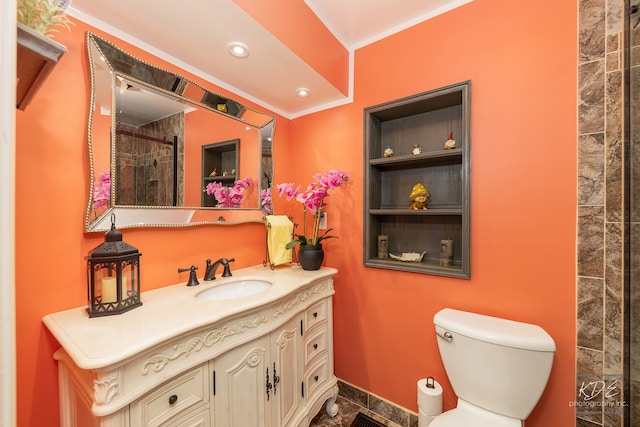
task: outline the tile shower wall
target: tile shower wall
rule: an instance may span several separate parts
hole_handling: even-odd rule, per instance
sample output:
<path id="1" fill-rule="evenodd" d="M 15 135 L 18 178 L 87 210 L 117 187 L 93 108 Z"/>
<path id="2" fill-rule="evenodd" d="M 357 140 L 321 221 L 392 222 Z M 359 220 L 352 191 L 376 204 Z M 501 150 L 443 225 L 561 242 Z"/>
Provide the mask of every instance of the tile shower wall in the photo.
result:
<path id="1" fill-rule="evenodd" d="M 171 206 L 175 204 L 182 207 L 184 199 L 183 179 L 184 173 L 184 113 L 179 113 L 155 121 L 143 126 L 134 126 L 123 124 L 119 124 L 116 130 L 117 140 L 117 168 L 120 178 L 117 183 L 117 204 L 141 206 Z M 177 187 L 174 202 L 174 173 L 177 177 Z M 177 152 L 173 146 L 174 138 L 177 138 Z M 174 172 L 174 155 L 176 161 L 177 168 Z"/>
<path id="2" fill-rule="evenodd" d="M 624 319 L 623 314 L 624 267 L 623 263 L 624 203 L 623 193 L 624 55 L 624 0 L 579 0 L 578 117 L 578 188 L 577 231 L 577 356 L 576 406 L 576 426 L 623 426 L 624 420 L 621 408 L 615 405 L 622 395 Z M 611 393 L 602 392 L 601 384 Z M 585 406 L 590 402 L 595 406 Z"/>
<path id="3" fill-rule="evenodd" d="M 631 311 L 630 316 L 630 348 L 635 349 L 630 352 L 630 371 L 631 411 L 630 415 L 631 421 L 630 425 L 640 425 L 640 351 L 635 350 L 640 348 L 640 280 L 640 250 L 636 249 L 640 240 L 640 102 L 640 8 L 632 10 L 630 36 L 630 56 L 629 60 L 630 72 L 630 107 L 629 127 L 631 147 L 631 167 L 630 192 L 631 196 L 630 217 L 630 255 L 631 271 L 629 307 Z M 634 0 L 630 4 L 640 6 L 640 0 Z"/>

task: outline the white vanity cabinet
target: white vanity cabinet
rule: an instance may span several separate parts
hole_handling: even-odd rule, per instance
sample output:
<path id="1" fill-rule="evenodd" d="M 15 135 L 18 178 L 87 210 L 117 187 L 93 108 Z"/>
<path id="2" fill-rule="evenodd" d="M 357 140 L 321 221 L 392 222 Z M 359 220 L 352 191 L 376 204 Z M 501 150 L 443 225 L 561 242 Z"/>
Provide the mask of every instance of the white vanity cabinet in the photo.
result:
<path id="1" fill-rule="evenodd" d="M 326 401 L 328 413 L 336 415 L 337 380 L 334 375 L 332 305 L 334 268 L 323 268 L 315 272 L 308 272 L 294 266 L 271 270 L 259 266 L 235 271 L 234 276 L 196 287 L 178 285 L 142 293 L 143 306 L 121 315 L 89 319 L 83 307 L 45 316 L 44 322 L 62 346 L 55 354 L 59 368 L 61 426 L 98 426 L 227 427 L 266 427 L 307 426 Z M 247 278 L 265 280 L 273 284 L 269 289 L 254 295 L 221 302 L 202 301 L 195 298 L 198 293 L 211 287 Z"/>

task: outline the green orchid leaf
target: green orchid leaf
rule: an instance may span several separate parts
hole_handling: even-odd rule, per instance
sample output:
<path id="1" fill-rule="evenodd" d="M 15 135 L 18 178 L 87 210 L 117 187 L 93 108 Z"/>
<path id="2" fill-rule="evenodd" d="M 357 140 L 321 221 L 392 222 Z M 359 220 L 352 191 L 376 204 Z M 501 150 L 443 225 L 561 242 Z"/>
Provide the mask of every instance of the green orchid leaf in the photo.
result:
<path id="1" fill-rule="evenodd" d="M 285 248 L 288 250 L 291 249 L 302 242 L 298 241 L 300 240 L 294 240 L 286 244 Z"/>

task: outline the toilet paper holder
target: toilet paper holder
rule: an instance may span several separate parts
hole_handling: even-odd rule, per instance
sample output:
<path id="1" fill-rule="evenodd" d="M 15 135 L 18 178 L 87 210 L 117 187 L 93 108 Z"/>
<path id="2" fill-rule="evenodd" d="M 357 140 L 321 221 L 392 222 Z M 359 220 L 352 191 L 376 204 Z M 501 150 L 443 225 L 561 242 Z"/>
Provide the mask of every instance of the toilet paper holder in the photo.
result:
<path id="1" fill-rule="evenodd" d="M 435 387 L 435 381 L 433 377 L 429 376 L 426 379 L 426 387 L 432 389 L 436 388 Z"/>

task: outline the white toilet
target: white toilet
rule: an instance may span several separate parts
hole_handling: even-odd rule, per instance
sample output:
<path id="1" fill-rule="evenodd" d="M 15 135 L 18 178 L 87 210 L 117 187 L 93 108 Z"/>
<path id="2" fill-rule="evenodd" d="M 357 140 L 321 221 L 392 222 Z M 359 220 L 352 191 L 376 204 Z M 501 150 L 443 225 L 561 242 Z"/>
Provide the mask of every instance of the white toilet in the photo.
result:
<path id="1" fill-rule="evenodd" d="M 551 336 L 540 326 L 446 308 L 434 315 L 434 321 L 440 354 L 449 380 L 458 399 L 457 407 L 434 418 L 428 427 L 521 427 L 539 400 L 549 378 L 555 350 L 555 344 Z"/>

